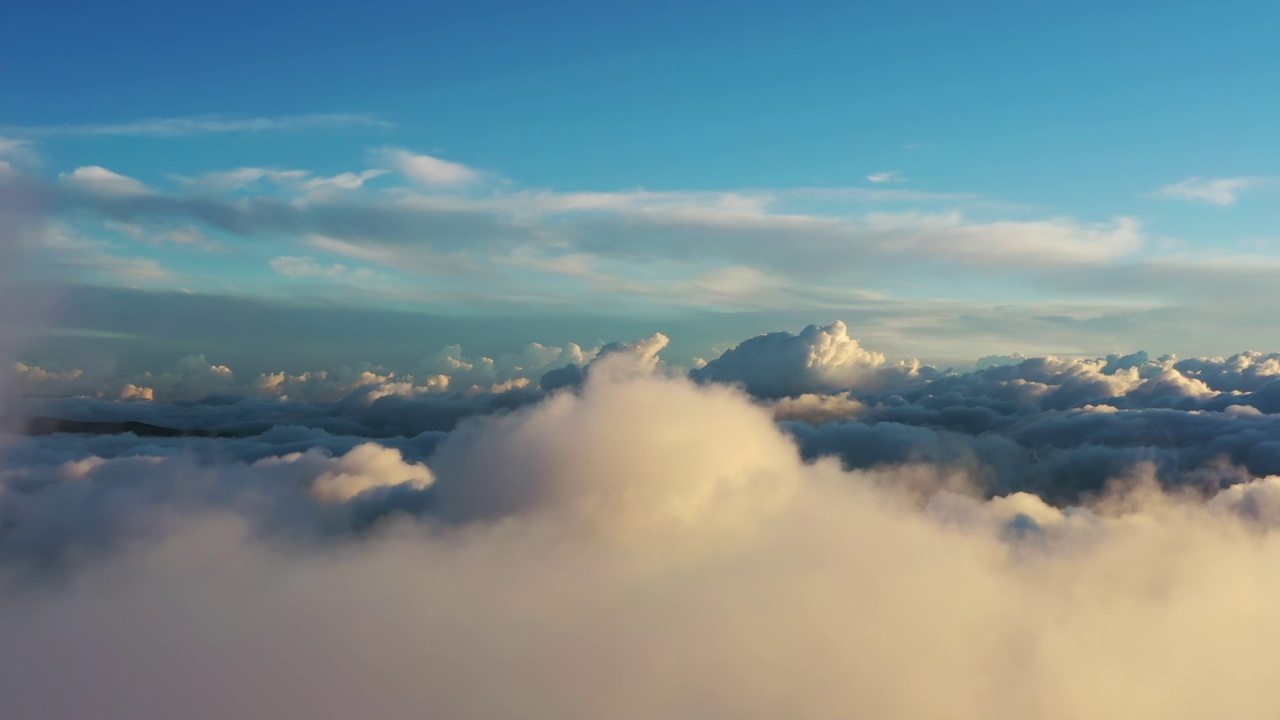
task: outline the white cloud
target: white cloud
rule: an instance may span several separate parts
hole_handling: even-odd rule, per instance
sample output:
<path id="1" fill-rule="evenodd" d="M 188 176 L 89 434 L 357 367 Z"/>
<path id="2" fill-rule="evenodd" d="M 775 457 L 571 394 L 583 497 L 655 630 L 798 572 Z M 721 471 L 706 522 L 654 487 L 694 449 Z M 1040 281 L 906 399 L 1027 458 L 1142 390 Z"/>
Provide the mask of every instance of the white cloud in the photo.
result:
<path id="1" fill-rule="evenodd" d="M 845 323 L 838 321 L 826 326 L 809 325 L 796 335 L 787 332 L 773 332 L 746 340 L 703 367 L 692 371 L 691 376 L 699 380 L 741 384 L 754 394 L 767 397 L 797 396 L 806 393 L 829 392 L 857 387 L 881 375 L 886 359 L 883 354 L 863 348 L 857 339 L 850 337 Z M 895 375 L 910 374 L 911 368 L 891 367 L 887 370 Z"/>
<path id="2" fill-rule="evenodd" d="M 876 173 L 867 176 L 867 180 L 873 183 L 886 183 L 905 182 L 906 178 L 901 175 L 900 172 L 895 170 Z"/>
<path id="3" fill-rule="evenodd" d="M 381 247 L 375 244 L 355 242 L 350 242 L 317 234 L 309 234 L 302 240 L 305 244 L 322 251 L 382 264 L 394 264 L 397 256 L 392 250 Z"/>
<path id="4" fill-rule="evenodd" d="M 69 571 L 52 584 L 5 566 L 0 572 L 0 634 L 7 639 L 0 690 L 13 717 L 264 717 L 631 718 L 874 718 L 977 720 L 1113 718 L 1274 718 L 1280 707 L 1274 688 L 1280 619 L 1268 599 L 1280 592 L 1280 479 L 1257 477 L 1230 484 L 1206 502 L 1160 491 L 1143 472 L 1114 477 L 1119 487 L 1084 506 L 1056 507 L 1024 491 L 986 499 L 947 489 L 966 478 L 939 464 L 888 465 L 873 471 L 846 471 L 830 459 L 806 463 L 766 410 L 727 389 L 653 377 L 618 378 L 601 374 L 578 393 L 561 393 L 534 407 L 479 420 L 449 435 L 425 466 L 389 446 L 355 441 L 336 453 L 312 449 L 233 459 L 265 440 L 222 438 L 201 462 L 152 438 L 110 458 L 83 450 L 85 438 L 28 439 L 24 462 L 7 461 L 4 488 L 6 559 L 73 546 Z M 295 444 L 316 441 L 295 428 L 279 430 Z"/>
<path id="5" fill-rule="evenodd" d="M 189 178 L 179 178 L 183 183 L 204 190 L 219 192 L 227 192 L 247 188 L 263 180 L 279 185 L 291 186 L 306 181 L 308 172 L 300 170 L 279 170 L 255 167 L 241 167 L 233 170 L 213 172 Z"/>
<path id="6" fill-rule="evenodd" d="M 312 191 L 339 190 L 351 190 L 361 188 L 366 181 L 388 173 L 388 171 L 380 169 L 372 169 L 359 173 L 348 172 L 333 176 L 325 177 L 313 177 L 302 184 L 304 190 Z"/>
<path id="7" fill-rule="evenodd" d="M 387 169 L 371 169 L 359 173 L 347 172 L 331 176 L 314 176 L 308 171 L 295 169 L 285 170 L 256 167 L 242 167 L 233 170 L 213 172 L 193 177 L 178 177 L 183 184 L 203 191 L 216 192 L 229 192 L 254 188 L 258 184 L 265 181 L 282 188 L 309 193 L 313 196 L 340 191 L 359 189 L 368 180 L 387 174 Z"/>
<path id="8" fill-rule="evenodd" d="M 307 278 L 312 277 L 335 278 L 343 276 L 348 272 L 348 268 L 344 265 L 337 263 L 329 265 L 323 265 L 311 257 L 280 256 L 269 261 L 270 267 L 277 272 L 291 278 Z"/>
<path id="9" fill-rule="evenodd" d="M 1207 178 L 1193 177 L 1164 187 L 1154 193 L 1157 198 L 1207 203 L 1222 206 L 1234 205 L 1244 191 L 1254 188 L 1265 182 L 1265 178 L 1249 177 L 1223 178 Z"/>
<path id="10" fill-rule="evenodd" d="M 17 162 L 20 165 L 32 165 L 38 162 L 37 155 L 33 149 L 33 143 L 27 140 L 0 136 L 0 157 Z M 7 161 L 0 161 L 6 169 L 12 170 L 12 164 Z"/>
<path id="11" fill-rule="evenodd" d="M 10 138 L 0 137 L 0 155 L 4 155 L 21 150 L 29 146 L 29 142 L 24 140 Z"/>
<path id="12" fill-rule="evenodd" d="M 105 221 L 104 228 L 120 233 L 140 242 L 154 245 L 164 243 L 171 243 L 179 245 L 198 245 L 209 246 L 210 242 L 206 235 L 197 227 L 189 225 L 175 228 L 160 227 L 150 228 L 134 223 L 124 223 L 113 221 Z"/>
<path id="13" fill-rule="evenodd" d="M 879 236 L 881 251 L 917 253 L 919 257 L 940 256 L 981 265 L 1015 265 L 1038 266 L 1101 262 L 1131 255 L 1141 247 L 1143 239 L 1140 225 L 1134 218 L 1122 217 L 1106 224 L 1084 224 L 1065 218 L 1034 221 L 1017 221 L 973 222 L 956 213 L 941 215 L 897 213 L 868 215 L 864 225 L 873 237 Z"/>
<path id="14" fill-rule="evenodd" d="M 46 225 L 35 238 L 39 246 L 46 254 L 46 259 L 54 268 L 67 268 L 92 275 L 103 276 L 128 283 L 160 281 L 170 279 L 172 274 L 153 258 L 131 256 L 119 253 L 108 243 L 85 237 L 63 223 L 53 222 Z"/>
<path id="15" fill-rule="evenodd" d="M 459 186 L 469 184 L 479 179 L 481 173 L 465 165 L 422 154 L 416 154 L 403 150 L 393 149 L 385 151 L 386 157 L 401 174 L 413 181 L 431 186 Z"/>
<path id="16" fill-rule="evenodd" d="M 59 178 L 82 188 L 98 194 L 112 196 L 142 195 L 152 192 L 145 184 L 133 178 L 119 174 L 100 166 L 82 166 L 69 173 L 62 173 Z"/>
<path id="17" fill-rule="evenodd" d="M 429 486 L 435 478 L 425 465 L 404 462 L 402 454 L 398 451 L 369 442 L 357 446 L 341 457 L 333 457 L 315 448 L 302 452 L 264 459 L 255 464 L 260 468 L 297 472 L 309 479 L 311 494 L 322 503 L 343 503 L 371 490 L 401 486 L 419 489 Z"/>

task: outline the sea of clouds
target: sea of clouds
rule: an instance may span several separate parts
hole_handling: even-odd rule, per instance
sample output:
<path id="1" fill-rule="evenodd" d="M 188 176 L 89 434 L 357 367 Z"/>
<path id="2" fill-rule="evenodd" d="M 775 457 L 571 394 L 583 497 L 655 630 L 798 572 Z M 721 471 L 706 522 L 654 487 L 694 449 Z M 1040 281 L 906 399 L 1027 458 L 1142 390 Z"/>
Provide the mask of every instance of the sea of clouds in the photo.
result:
<path id="1" fill-rule="evenodd" d="M 34 718 L 833 718 L 1274 718 L 1278 712 L 1280 553 L 1280 354 L 1243 353 L 1229 357 L 986 358 L 967 370 L 888 361 L 835 324 L 753 337 L 690 371 L 665 364 L 663 335 L 596 348 L 531 346 L 505 357 L 471 358 L 456 346 L 431 355 L 409 376 L 373 366 L 241 377 L 212 358 L 192 357 L 152 372 L 122 377 L 11 363 L 9 417 L 0 463 L 0 697 L 11 717 Z"/>

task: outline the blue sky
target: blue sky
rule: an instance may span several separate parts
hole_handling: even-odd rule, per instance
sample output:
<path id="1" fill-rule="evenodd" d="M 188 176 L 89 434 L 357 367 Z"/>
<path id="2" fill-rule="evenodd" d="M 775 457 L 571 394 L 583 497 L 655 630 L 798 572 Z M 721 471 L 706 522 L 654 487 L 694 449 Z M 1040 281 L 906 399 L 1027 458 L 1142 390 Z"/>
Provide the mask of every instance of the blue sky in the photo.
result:
<path id="1" fill-rule="evenodd" d="M 584 343 L 666 330 L 686 356 L 704 355 L 748 333 L 843 319 L 866 344 L 896 356 L 953 359 L 1008 352 L 1076 354 L 1139 349 L 1205 354 L 1275 348 L 1280 325 L 1266 310 L 1280 263 L 1280 158 L 1275 3 L 893 3 L 381 3 L 375 8 L 333 3 L 217 4 L 44 2 L 0 10 L 10 34 L 0 52 L 0 154 L 14 186 L 37 192 L 49 221 L 36 239 L 40 279 L 65 289 L 58 337 L 32 353 L 85 352 L 58 342 L 116 332 L 157 353 L 242 352 L 280 335 L 244 303 L 269 304 L 283 326 L 336 312 L 359 312 L 386 333 L 359 351 L 396 358 L 458 342 L 494 350 L 577 332 Z M 158 335 L 174 293 L 194 296 L 231 331 L 183 342 Z M 409 316 L 450 321 L 469 319 L 461 338 L 426 328 L 407 341 L 402 325 Z M 153 297 L 149 319 L 100 309 Z M 343 357 L 342 342 L 317 329 L 309 346 Z"/>

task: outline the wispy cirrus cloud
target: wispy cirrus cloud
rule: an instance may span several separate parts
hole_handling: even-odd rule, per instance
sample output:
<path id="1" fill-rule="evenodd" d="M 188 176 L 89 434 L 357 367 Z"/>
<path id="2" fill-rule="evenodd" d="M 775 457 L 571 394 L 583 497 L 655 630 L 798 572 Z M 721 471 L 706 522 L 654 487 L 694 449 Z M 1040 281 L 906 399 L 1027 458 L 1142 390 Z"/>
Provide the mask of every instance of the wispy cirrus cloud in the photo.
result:
<path id="1" fill-rule="evenodd" d="M 1260 177 L 1208 178 L 1192 177 L 1180 182 L 1162 187 L 1154 193 L 1155 198 L 1206 203 L 1221 206 L 1230 206 L 1236 204 L 1241 194 L 1247 191 L 1269 183 L 1272 179 Z"/>
<path id="2" fill-rule="evenodd" d="M 194 177 L 177 177 L 182 184 L 204 191 L 217 191 L 226 192 L 243 189 L 264 180 L 279 185 L 292 185 L 304 181 L 308 175 L 304 170 L 282 170 L 254 167 L 241 167 L 232 170 L 213 172 Z"/>
<path id="3" fill-rule="evenodd" d="M 371 169 L 360 172 L 346 172 L 331 176 L 313 176 L 309 171 L 294 169 L 277 169 L 246 166 L 227 171 L 212 172 L 192 177 L 176 176 L 177 180 L 184 185 L 205 192 L 229 192 L 248 189 L 265 181 L 280 187 L 305 191 L 311 193 L 359 189 L 366 181 L 389 173 L 384 169 Z"/>
<path id="4" fill-rule="evenodd" d="M 479 171 L 462 164 L 423 154 L 416 154 L 402 149 L 385 149 L 381 153 L 391 165 L 411 181 L 430 186 L 458 186 L 470 184 L 479 179 L 481 175 Z"/>
<path id="5" fill-rule="evenodd" d="M 362 113 L 320 113 L 300 115 L 271 117 L 236 117 L 216 115 L 188 117 L 152 118 L 115 123 L 73 124 L 36 126 L 12 126 L 3 128 L 4 133 L 23 137 L 80 136 L 177 137 L 208 134 L 303 131 L 333 129 L 345 127 L 393 127 L 392 123 L 372 114 Z"/>
<path id="6" fill-rule="evenodd" d="M 58 274 L 69 273 L 73 275 L 100 281 L 105 280 L 129 285 L 146 284 L 173 279 L 173 275 L 155 259 L 124 254 L 109 243 L 84 236 L 65 223 L 52 222 L 34 239 L 42 258 Z"/>
<path id="7" fill-rule="evenodd" d="M 29 141 L 25 140 L 0 136 L 0 156 L 11 155 L 27 152 L 30 145 Z"/>
<path id="8" fill-rule="evenodd" d="M 360 268 L 353 271 L 344 264 L 336 263 L 327 265 L 319 262 L 309 256 L 302 257 L 294 256 L 280 256 L 269 261 L 269 266 L 276 272 L 286 277 L 294 279 L 313 278 L 339 278 L 354 274 L 365 278 L 371 274 L 367 269 Z"/>
<path id="9" fill-rule="evenodd" d="M 899 171 L 894 170 L 875 173 L 867 176 L 867 180 L 873 183 L 881 184 L 886 183 L 906 182 L 907 178 L 903 177 Z"/>

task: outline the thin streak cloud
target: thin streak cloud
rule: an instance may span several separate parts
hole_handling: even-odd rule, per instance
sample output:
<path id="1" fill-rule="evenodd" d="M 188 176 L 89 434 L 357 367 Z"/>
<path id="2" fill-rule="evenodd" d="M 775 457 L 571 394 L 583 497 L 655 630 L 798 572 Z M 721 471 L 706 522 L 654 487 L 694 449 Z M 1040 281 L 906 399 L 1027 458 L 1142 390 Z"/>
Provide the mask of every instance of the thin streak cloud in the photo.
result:
<path id="1" fill-rule="evenodd" d="M 209 134 L 306 131 L 352 127 L 391 128 L 394 124 L 375 115 L 363 113 L 323 113 L 273 117 L 251 117 L 209 116 L 154 118 L 116 123 L 4 127 L 2 131 L 9 134 L 30 137 L 48 137 L 65 136 L 82 137 L 105 136 L 138 137 L 180 137 Z"/>
<path id="2" fill-rule="evenodd" d="M 1155 197 L 1162 199 L 1204 203 L 1220 206 L 1231 206 L 1236 204 L 1243 193 L 1270 182 L 1268 178 L 1255 177 L 1209 178 L 1192 177 L 1177 183 L 1165 186 L 1155 193 Z"/>

